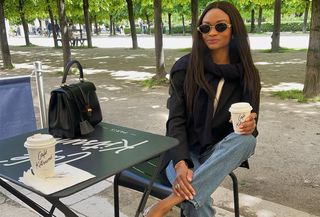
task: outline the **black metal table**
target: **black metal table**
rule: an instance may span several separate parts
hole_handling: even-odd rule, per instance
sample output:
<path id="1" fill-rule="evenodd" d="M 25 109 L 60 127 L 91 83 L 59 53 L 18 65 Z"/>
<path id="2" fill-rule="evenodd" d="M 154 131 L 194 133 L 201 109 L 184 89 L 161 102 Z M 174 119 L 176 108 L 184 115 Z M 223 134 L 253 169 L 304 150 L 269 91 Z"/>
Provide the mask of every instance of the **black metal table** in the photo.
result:
<path id="1" fill-rule="evenodd" d="M 48 133 L 47 129 L 43 129 L 13 137 L 5 140 L 0 140 L 0 177 L 5 179 L 0 179 L 0 185 L 6 189 L 43 216 L 53 216 L 54 209 L 57 208 L 64 213 L 67 217 L 78 216 L 59 200 L 62 198 L 69 196 L 81 190 L 93 185 L 134 165 L 161 154 L 177 145 L 178 141 L 172 138 L 128 128 L 106 123 L 101 123 L 95 127 L 95 131 L 88 136 L 75 139 L 58 139 L 58 143 L 56 146 L 56 165 L 65 163 L 93 174 L 95 177 L 57 192 L 47 195 L 19 181 L 19 177 L 31 167 L 28 157 L 26 148 L 23 145 L 27 137 L 36 133 Z M 38 204 L 17 190 L 10 182 L 14 183 L 35 193 L 43 197 L 51 203 L 53 207 L 49 211 Z M 145 192 L 141 200 L 136 216 L 143 210 L 146 200 L 149 195 L 151 187 L 153 181 L 151 181 L 149 187 Z M 158 168 L 154 176 L 159 172 Z"/>

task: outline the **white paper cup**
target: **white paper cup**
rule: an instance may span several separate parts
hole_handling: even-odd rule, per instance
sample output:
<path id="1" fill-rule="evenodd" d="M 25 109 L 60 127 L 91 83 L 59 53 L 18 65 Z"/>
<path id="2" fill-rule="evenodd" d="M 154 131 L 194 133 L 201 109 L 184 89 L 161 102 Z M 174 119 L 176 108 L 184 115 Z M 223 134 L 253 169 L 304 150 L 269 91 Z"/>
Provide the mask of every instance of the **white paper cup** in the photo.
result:
<path id="1" fill-rule="evenodd" d="M 241 134 L 240 130 L 240 126 L 245 120 L 250 115 L 252 108 L 250 104 L 245 102 L 238 102 L 240 103 L 236 103 L 232 104 L 229 110 L 231 114 L 231 118 L 233 126 L 234 132 L 238 134 Z"/>
<path id="2" fill-rule="evenodd" d="M 33 173 L 37 176 L 41 178 L 43 178 L 50 177 L 55 175 L 55 149 L 56 141 L 53 137 L 52 135 L 46 134 L 35 134 L 35 135 L 28 137 L 24 145 L 27 149 L 29 156 Z"/>

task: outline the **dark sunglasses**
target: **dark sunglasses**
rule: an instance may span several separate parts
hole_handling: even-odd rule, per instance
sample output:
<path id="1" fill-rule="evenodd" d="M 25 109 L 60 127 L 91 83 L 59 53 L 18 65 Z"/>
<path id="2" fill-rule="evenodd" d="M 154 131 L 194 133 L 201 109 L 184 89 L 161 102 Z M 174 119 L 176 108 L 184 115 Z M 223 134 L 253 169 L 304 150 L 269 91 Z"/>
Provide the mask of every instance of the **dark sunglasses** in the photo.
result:
<path id="1" fill-rule="evenodd" d="M 216 28 L 214 29 L 218 32 L 224 32 L 227 28 L 231 28 L 231 24 L 226 23 L 222 22 L 220 23 L 218 23 L 214 25 L 206 24 L 201 24 L 201 25 L 197 27 L 197 30 L 203 34 L 208 34 L 211 30 L 211 28 Z"/>

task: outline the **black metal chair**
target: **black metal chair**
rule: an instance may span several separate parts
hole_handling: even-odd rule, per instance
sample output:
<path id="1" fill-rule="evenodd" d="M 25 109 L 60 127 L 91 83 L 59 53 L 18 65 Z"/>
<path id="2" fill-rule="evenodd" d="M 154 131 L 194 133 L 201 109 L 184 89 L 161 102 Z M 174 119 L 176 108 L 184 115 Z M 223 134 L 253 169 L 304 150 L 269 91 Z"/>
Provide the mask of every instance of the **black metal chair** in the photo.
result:
<path id="1" fill-rule="evenodd" d="M 119 186 L 121 186 L 136 190 L 136 191 L 143 192 L 148 185 L 151 178 L 156 167 L 159 163 L 159 157 L 143 162 L 129 169 L 125 170 L 118 174 L 114 178 L 114 209 L 115 217 L 119 217 Z M 164 199 L 172 193 L 171 184 L 161 176 L 158 176 L 152 187 L 150 194 L 155 197 L 160 199 Z M 232 172 L 228 175 L 231 177 L 233 184 L 234 208 L 235 217 L 239 217 L 240 215 L 238 185 L 237 176 Z M 244 167 L 249 169 L 248 161 L 244 161 L 239 167 Z M 181 209 L 181 217 L 185 217 L 184 216 Z"/>

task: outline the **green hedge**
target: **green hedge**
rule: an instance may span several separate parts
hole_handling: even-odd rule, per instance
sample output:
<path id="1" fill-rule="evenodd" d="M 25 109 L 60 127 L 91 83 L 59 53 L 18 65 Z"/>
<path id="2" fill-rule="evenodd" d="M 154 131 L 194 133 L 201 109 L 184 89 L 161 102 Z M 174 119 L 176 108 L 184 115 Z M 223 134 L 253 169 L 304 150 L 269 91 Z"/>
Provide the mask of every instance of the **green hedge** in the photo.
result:
<path id="1" fill-rule="evenodd" d="M 289 23 L 281 23 L 281 32 L 301 32 L 302 30 L 303 23 L 301 22 L 291 22 Z M 261 32 L 273 32 L 273 23 L 262 23 L 261 26 Z M 176 35 L 184 33 L 183 32 L 183 27 L 181 26 L 173 26 L 172 29 L 172 34 Z M 187 34 L 191 34 L 191 27 L 189 26 L 185 26 L 185 33 Z M 168 34 L 168 26 L 165 26 L 164 29 L 164 34 Z M 247 22 L 246 27 L 248 32 L 250 32 L 250 24 L 248 23 Z M 130 34 L 130 30 L 129 28 L 125 28 L 125 34 Z M 140 28 L 136 28 L 136 30 L 137 34 L 141 34 L 141 30 Z M 307 31 L 311 30 L 310 29 L 310 23 L 308 23 L 307 27 Z M 258 28 L 257 23 L 255 26 L 255 32 L 257 32 Z M 154 32 L 153 28 L 151 28 L 151 34 L 155 33 Z"/>
<path id="2" fill-rule="evenodd" d="M 288 23 L 281 23 L 280 31 L 283 32 L 295 32 L 302 31 L 303 23 L 301 22 L 292 22 Z M 261 32 L 273 32 L 273 23 L 262 23 L 261 26 Z M 250 24 L 246 24 L 246 26 L 249 33 L 250 31 Z M 311 30 L 310 29 L 310 23 L 308 23 L 307 26 L 307 31 Z M 256 32 L 258 27 L 256 23 L 255 28 L 256 30 Z"/>

